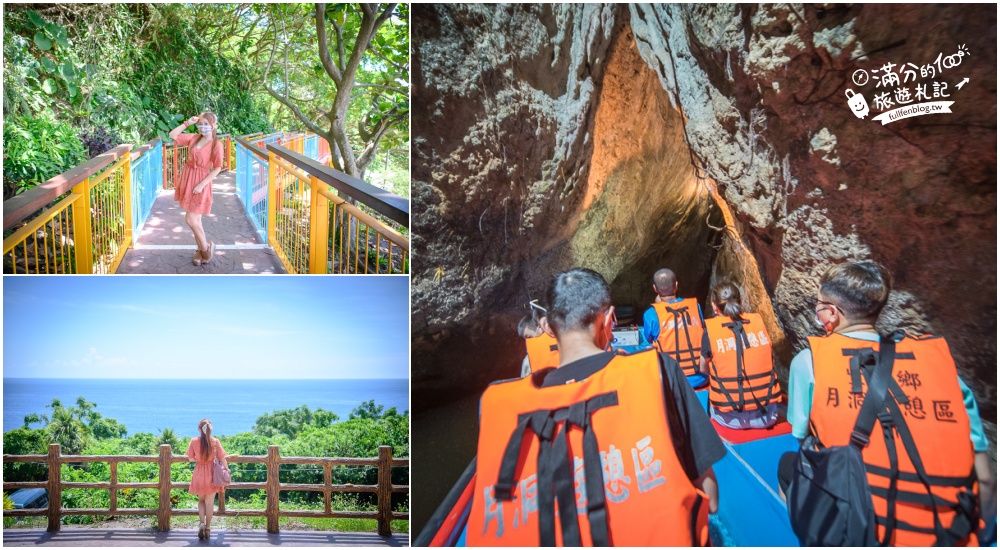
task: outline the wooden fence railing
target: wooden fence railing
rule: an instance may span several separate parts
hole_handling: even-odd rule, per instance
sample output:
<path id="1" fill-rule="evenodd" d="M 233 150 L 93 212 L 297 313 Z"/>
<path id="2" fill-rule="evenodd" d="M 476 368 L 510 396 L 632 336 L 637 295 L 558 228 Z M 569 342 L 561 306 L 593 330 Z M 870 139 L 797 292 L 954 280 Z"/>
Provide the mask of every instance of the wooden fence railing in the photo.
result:
<path id="1" fill-rule="evenodd" d="M 266 481 L 232 483 L 227 490 L 262 489 L 266 492 L 266 510 L 226 510 L 224 490 L 220 495 L 217 516 L 266 517 L 268 533 L 279 533 L 279 517 L 375 519 L 379 533 L 384 536 L 391 534 L 391 521 L 395 519 L 409 519 L 409 513 L 392 512 L 390 496 L 394 493 L 409 493 L 409 485 L 392 485 L 391 467 L 409 467 L 409 458 L 392 458 L 392 447 L 380 446 L 378 458 L 280 457 L 278 446 L 271 445 L 266 456 L 227 456 L 228 463 L 258 463 L 266 465 Z M 3 517 L 43 516 L 48 518 L 48 531 L 59 531 L 62 516 L 81 515 L 156 515 L 158 531 L 169 531 L 171 516 L 198 516 L 197 509 L 173 509 L 170 498 L 171 489 L 187 489 L 189 483 L 171 481 L 171 464 L 189 462 L 187 456 L 173 455 L 169 445 L 160 445 L 158 456 L 108 456 L 60 455 L 60 444 L 50 444 L 48 455 L 3 455 L 3 463 L 45 463 L 48 467 L 48 480 L 31 482 L 3 482 L 3 491 L 25 488 L 45 488 L 48 492 L 48 508 L 4 510 Z M 66 463 L 107 462 L 110 472 L 110 482 L 66 482 L 61 480 L 61 466 Z M 62 490 L 69 489 L 109 489 L 109 509 L 62 508 Z M 335 466 L 374 466 L 378 468 L 377 485 L 333 485 L 331 469 Z M 331 509 L 331 495 L 336 492 L 377 493 L 377 511 L 337 511 Z M 324 510 L 280 510 L 279 495 L 281 491 L 315 491 L 324 493 Z M 279 466 L 284 464 L 321 465 L 324 471 L 324 482 L 320 484 L 280 483 Z M 154 509 L 125 509 L 117 507 L 117 491 L 125 489 L 155 489 L 159 491 L 159 507 Z M 158 482 L 118 482 L 118 463 L 150 462 L 159 464 Z"/>

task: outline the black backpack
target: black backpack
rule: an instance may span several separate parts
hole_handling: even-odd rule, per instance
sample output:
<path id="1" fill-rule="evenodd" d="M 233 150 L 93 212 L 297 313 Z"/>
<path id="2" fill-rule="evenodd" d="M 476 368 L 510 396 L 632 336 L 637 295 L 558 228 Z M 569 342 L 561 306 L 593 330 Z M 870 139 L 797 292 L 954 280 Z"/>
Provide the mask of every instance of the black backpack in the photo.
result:
<path id="1" fill-rule="evenodd" d="M 787 491 L 787 504 L 791 525 L 803 546 L 877 546 L 876 521 L 871 492 L 861 451 L 867 444 L 879 412 L 883 410 L 895 352 L 895 340 L 882 336 L 878 362 L 870 379 L 867 393 L 857 419 L 848 445 L 816 449 L 818 441 L 810 436 L 805 439 L 795 462 L 794 472 Z"/>

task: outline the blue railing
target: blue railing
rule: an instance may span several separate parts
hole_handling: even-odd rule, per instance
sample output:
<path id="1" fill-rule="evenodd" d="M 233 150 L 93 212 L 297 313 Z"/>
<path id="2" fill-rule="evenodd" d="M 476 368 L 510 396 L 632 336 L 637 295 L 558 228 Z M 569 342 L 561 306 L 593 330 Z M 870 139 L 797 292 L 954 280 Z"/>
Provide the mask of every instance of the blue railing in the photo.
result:
<path id="1" fill-rule="evenodd" d="M 261 158 L 237 140 L 236 151 L 236 179 L 237 195 L 243 203 L 247 215 L 254 226 L 263 243 L 267 243 L 267 225 L 268 161 Z"/>
<path id="2" fill-rule="evenodd" d="M 163 163 L 163 142 L 157 138 L 152 147 L 141 153 L 139 157 L 131 159 L 131 174 L 132 186 L 131 190 L 132 208 L 132 245 L 136 243 L 140 233 L 151 212 L 153 204 L 163 183 L 162 167 Z"/>
<path id="3" fill-rule="evenodd" d="M 306 137 L 304 141 L 304 147 L 303 151 L 305 156 L 313 160 L 318 160 L 319 151 L 318 142 L 318 136 L 311 134 Z"/>

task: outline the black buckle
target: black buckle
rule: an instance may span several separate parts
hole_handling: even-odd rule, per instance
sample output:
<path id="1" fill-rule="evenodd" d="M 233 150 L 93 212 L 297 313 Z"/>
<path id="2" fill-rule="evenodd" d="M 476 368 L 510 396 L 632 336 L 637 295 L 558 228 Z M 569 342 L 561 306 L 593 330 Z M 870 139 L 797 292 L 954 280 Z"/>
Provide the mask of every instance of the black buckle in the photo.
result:
<path id="1" fill-rule="evenodd" d="M 858 445 L 862 448 L 866 447 L 870 442 L 869 438 L 855 431 L 851 433 L 850 441 Z"/>

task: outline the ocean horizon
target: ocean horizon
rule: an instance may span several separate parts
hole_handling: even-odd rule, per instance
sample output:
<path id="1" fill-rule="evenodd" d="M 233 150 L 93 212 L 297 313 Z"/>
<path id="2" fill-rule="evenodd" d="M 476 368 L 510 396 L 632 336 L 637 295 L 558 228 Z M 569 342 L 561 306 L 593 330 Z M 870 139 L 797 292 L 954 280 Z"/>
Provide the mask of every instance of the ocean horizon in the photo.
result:
<path id="1" fill-rule="evenodd" d="M 163 428 L 170 428 L 180 436 L 197 436 L 197 423 L 204 417 L 212 421 L 215 435 L 230 435 L 251 431 L 257 418 L 267 413 L 306 405 L 312 410 L 319 408 L 334 412 L 343 420 L 347 419 L 351 411 L 366 401 L 372 400 L 386 408 L 395 407 L 401 413 L 409 408 L 409 379 L 207 379 L 187 380 L 181 379 L 3 378 L 3 432 L 23 426 L 25 416 L 32 413 L 50 415 L 52 409 L 45 406 L 57 397 L 65 407 L 74 407 L 78 396 L 95 403 L 97 412 L 126 426 L 128 435 L 144 432 L 156 434 Z M 33 428 L 42 427 L 36 423 Z"/>

